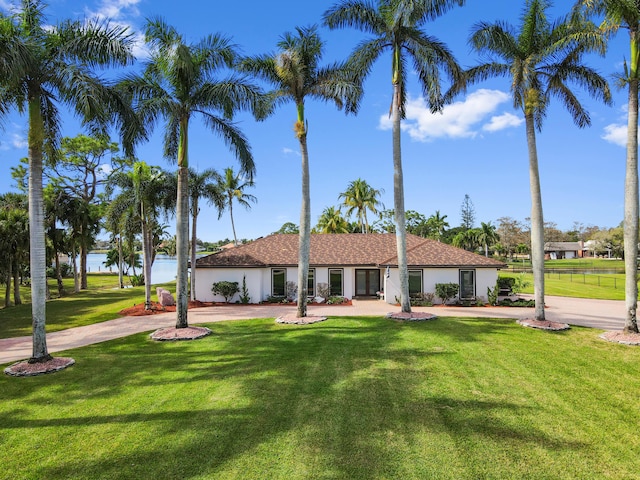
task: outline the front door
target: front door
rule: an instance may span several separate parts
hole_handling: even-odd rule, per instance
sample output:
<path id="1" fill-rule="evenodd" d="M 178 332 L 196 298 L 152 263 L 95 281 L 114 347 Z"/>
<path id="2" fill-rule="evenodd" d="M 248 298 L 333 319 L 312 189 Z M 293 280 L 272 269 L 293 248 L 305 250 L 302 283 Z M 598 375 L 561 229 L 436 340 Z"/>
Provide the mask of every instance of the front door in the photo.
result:
<path id="1" fill-rule="evenodd" d="M 376 296 L 376 292 L 380 291 L 380 270 L 376 269 L 356 269 L 356 296 Z"/>

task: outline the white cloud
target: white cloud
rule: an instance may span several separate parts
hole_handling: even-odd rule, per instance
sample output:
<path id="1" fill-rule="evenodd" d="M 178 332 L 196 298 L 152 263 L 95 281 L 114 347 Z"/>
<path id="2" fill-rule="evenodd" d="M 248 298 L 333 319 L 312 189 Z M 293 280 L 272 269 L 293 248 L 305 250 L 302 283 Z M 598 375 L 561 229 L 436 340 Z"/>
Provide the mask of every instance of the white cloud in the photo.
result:
<path id="1" fill-rule="evenodd" d="M 16 133 L 12 133 L 14 134 L 11 134 L 11 145 L 16 149 L 23 149 L 28 147 L 28 143 L 27 138 L 22 135 Z"/>
<path id="2" fill-rule="evenodd" d="M 496 111 L 500 105 L 508 101 L 510 97 L 508 93 L 497 90 L 481 89 L 468 95 L 464 101 L 459 101 L 445 107 L 441 113 L 432 114 L 422 98 L 408 100 L 405 119 L 402 126 L 403 130 L 407 131 L 414 140 L 425 142 L 438 138 L 472 138 L 478 135 L 477 126 L 483 122 L 486 117 Z M 492 132 L 507 128 L 517 127 L 523 121 L 513 114 L 505 113 L 491 117 L 489 123 L 483 126 L 482 130 Z M 391 129 L 391 120 L 386 114 L 380 117 L 379 129 Z"/>
<path id="3" fill-rule="evenodd" d="M 600 137 L 611 143 L 624 147 L 626 147 L 627 143 L 627 125 L 623 124 L 611 124 L 604 127 L 604 134 Z"/>
<path id="4" fill-rule="evenodd" d="M 282 153 L 287 156 L 292 155 L 300 156 L 300 154 L 299 152 L 289 148 L 285 147 L 282 149 Z"/>
<path id="5" fill-rule="evenodd" d="M 523 123 L 524 119 L 513 114 L 506 112 L 501 115 L 491 117 L 490 121 L 482 127 L 482 130 L 489 132 L 494 132 L 508 128 L 517 127 Z"/>

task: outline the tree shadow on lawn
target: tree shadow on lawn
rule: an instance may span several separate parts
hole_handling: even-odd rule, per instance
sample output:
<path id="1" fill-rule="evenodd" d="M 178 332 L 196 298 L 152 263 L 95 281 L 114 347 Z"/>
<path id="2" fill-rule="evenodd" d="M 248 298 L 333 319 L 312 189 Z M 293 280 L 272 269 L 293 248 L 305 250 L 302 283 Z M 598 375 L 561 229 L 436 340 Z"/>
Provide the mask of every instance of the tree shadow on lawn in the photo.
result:
<path id="1" fill-rule="evenodd" d="M 353 318 L 307 326 L 274 326 L 273 320 L 209 324 L 215 334 L 196 342 L 158 343 L 144 340 L 138 335 L 72 351 L 78 366 L 59 375 L 32 379 L 29 384 L 6 382 L 1 397 L 22 404 L 0 414 L 0 429 L 13 458 L 20 458 L 20 449 L 33 449 L 33 445 L 15 445 L 11 440 L 11 430 L 28 431 L 50 427 L 64 432 L 73 444 L 82 445 L 89 434 L 95 450 L 60 456 L 55 465 L 36 461 L 25 467 L 31 476 L 41 478 L 185 478 L 242 472 L 264 478 L 318 477 L 329 470 L 335 478 L 397 477 L 413 466 L 403 453 L 404 442 L 435 436 L 453 437 L 450 450 L 439 459 L 451 462 L 464 474 L 468 446 L 462 436 L 481 436 L 506 448 L 515 442 L 557 449 L 579 449 L 581 445 L 551 437 L 531 425 L 519 429 L 495 417 L 486 425 L 493 412 L 525 413 L 528 408 L 508 401 L 471 401 L 451 395 L 433 395 L 428 391 L 433 382 L 429 359 L 445 360 L 452 352 L 434 349 L 442 340 L 423 326 L 412 328 L 385 320 Z M 457 326 L 480 333 L 490 327 L 484 324 Z M 113 403 L 121 404 L 120 411 L 111 413 Z M 41 387 L 51 388 L 49 394 L 38 394 Z M 419 460 L 439 464 L 433 457 Z M 112 426 L 96 430 L 97 425 Z"/>

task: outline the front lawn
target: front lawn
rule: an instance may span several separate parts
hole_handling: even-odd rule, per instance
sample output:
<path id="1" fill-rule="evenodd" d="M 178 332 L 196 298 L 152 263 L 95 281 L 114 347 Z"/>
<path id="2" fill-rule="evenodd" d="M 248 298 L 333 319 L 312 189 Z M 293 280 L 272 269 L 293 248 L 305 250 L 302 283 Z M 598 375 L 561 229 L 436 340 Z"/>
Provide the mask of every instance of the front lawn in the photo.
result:
<path id="1" fill-rule="evenodd" d="M 406 323 L 362 317 L 337 318 L 309 326 L 283 326 L 266 319 L 209 324 L 214 334 L 198 341 L 157 343 L 140 334 L 63 353 L 76 359 L 76 365 L 56 374 L 28 378 L 0 377 L 0 479 L 287 479 L 513 479 L 640 478 L 640 438 L 637 433 L 640 349 L 603 342 L 592 329 L 575 328 L 560 334 L 522 328 L 511 320 L 443 318 L 428 322 Z"/>

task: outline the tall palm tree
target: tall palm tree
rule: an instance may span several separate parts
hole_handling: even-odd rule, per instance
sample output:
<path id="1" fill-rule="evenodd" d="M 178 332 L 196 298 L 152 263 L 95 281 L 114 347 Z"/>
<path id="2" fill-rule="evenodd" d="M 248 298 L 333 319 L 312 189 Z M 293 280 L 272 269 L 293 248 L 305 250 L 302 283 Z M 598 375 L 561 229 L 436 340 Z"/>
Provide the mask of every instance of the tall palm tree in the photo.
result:
<path id="1" fill-rule="evenodd" d="M 219 35 L 209 35 L 196 44 L 188 44 L 176 29 L 166 24 L 162 18 L 148 19 L 145 30 L 145 38 L 152 50 L 143 75 L 131 75 L 121 82 L 122 89 L 130 95 L 144 127 L 152 128 L 160 118 L 164 119 L 164 153 L 167 158 L 176 162 L 178 166 L 177 203 L 176 216 L 177 266 L 177 309 L 176 328 L 188 328 L 187 308 L 188 304 L 188 224 L 189 214 L 188 145 L 189 125 L 192 118 L 200 116 L 208 129 L 223 140 L 239 160 L 242 172 L 251 178 L 256 170 L 247 139 L 230 118 L 239 110 L 249 109 L 256 113 L 260 110 L 260 90 L 245 78 L 233 74 L 222 80 L 217 78 L 217 74 L 233 66 L 237 56 L 237 50 L 230 40 Z"/>
<path id="2" fill-rule="evenodd" d="M 325 208 L 319 218 L 316 226 L 314 230 L 319 233 L 330 233 L 332 234 L 349 233 L 349 224 L 346 219 L 342 215 L 340 210 L 332 206 Z"/>
<path id="3" fill-rule="evenodd" d="M 30 362 L 46 362 L 51 358 L 47 349 L 45 329 L 46 317 L 46 252 L 44 230 L 42 179 L 43 153 L 53 155 L 60 138 L 59 102 L 71 108 L 84 123 L 97 132 L 120 106 L 112 92 L 92 70 L 96 67 L 113 67 L 128 64 L 133 60 L 131 52 L 131 37 L 122 26 L 113 27 L 100 21 L 82 22 L 63 21 L 54 27 L 44 20 L 44 2 L 36 0 L 22 0 L 14 15 L 0 15 L 0 83 L 0 112 L 4 112 L 15 105 L 20 112 L 27 112 L 28 127 L 30 250 L 33 331 L 33 350 Z"/>
<path id="4" fill-rule="evenodd" d="M 466 89 L 467 85 L 492 77 L 503 76 L 510 78 L 513 106 L 524 113 L 529 159 L 531 206 L 531 252 L 534 282 L 535 306 L 535 320 L 544 320 L 544 226 L 536 138 L 536 130 L 540 131 L 552 97 L 558 98 L 569 112 L 575 124 L 580 128 L 590 125 L 590 116 L 571 89 L 572 84 L 582 87 L 588 94 L 609 104 L 611 96 L 607 82 L 596 71 L 582 63 L 583 56 L 588 52 L 597 51 L 603 52 L 605 45 L 604 36 L 595 34 L 594 26 L 586 22 L 568 22 L 565 18 L 553 23 L 547 18 L 548 1 L 543 0 L 527 0 L 519 31 L 504 22 L 475 24 L 470 41 L 476 53 L 491 58 L 489 62 L 472 68 L 465 72 L 463 79 L 451 88 L 448 97 Z"/>
<path id="5" fill-rule="evenodd" d="M 480 244 L 484 246 L 485 253 L 485 257 L 488 257 L 488 249 L 489 245 L 492 245 L 499 241 L 499 237 L 496 227 L 490 222 L 481 222 L 481 226 L 478 230 L 478 240 Z"/>
<path id="6" fill-rule="evenodd" d="M 246 188 L 254 186 L 253 180 L 244 179 L 240 172 L 236 174 L 232 168 L 229 167 L 224 170 L 224 175 L 219 178 L 219 182 L 217 186 L 218 194 L 221 198 L 215 203 L 218 207 L 219 217 L 220 219 L 225 209 L 229 209 L 230 216 L 234 239 L 234 245 L 238 245 L 233 214 L 233 205 L 234 201 L 248 209 L 251 207 L 250 202 L 255 203 L 258 199 L 253 195 L 243 192 Z"/>
<path id="7" fill-rule="evenodd" d="M 268 81 L 275 90 L 270 93 L 276 104 L 292 101 L 296 105 L 297 115 L 294 130 L 300 146 L 302 166 L 302 194 L 299 235 L 297 310 L 297 317 L 305 317 L 307 313 L 307 300 L 310 239 L 310 209 L 309 158 L 307 144 L 308 123 L 305 114 L 305 102 L 308 97 L 327 102 L 333 102 L 339 110 L 344 107 L 347 113 L 356 113 L 361 90 L 350 78 L 345 71 L 336 65 L 325 68 L 319 66 L 323 51 L 323 43 L 318 35 L 316 27 L 298 27 L 295 34 L 288 32 L 283 35 L 277 45 L 278 53 L 249 58 L 242 62 L 242 68 Z"/>
<path id="8" fill-rule="evenodd" d="M 343 205 L 347 207 L 346 215 L 350 216 L 355 211 L 358 218 L 358 223 L 361 233 L 369 233 L 370 229 L 367 217 L 367 210 L 371 211 L 374 215 L 379 213 L 377 207 L 385 207 L 378 199 L 384 191 L 372 188 L 365 180 L 359 178 L 349 183 L 345 191 L 339 194 L 339 199 L 343 198 Z"/>
<path id="9" fill-rule="evenodd" d="M 402 312 L 411 312 L 410 306 L 406 243 L 404 190 L 401 149 L 401 119 L 405 117 L 407 90 L 406 85 L 411 72 L 407 62 L 411 61 L 426 100 L 432 110 L 436 112 L 441 106 L 441 78 L 443 73 L 455 80 L 459 74 L 459 66 L 446 46 L 422 30 L 426 23 L 437 18 L 455 6 L 464 4 L 464 0 L 379 0 L 377 7 L 369 0 L 344 0 L 324 13 L 324 22 L 330 29 L 352 27 L 373 35 L 374 37 L 359 44 L 351 55 L 348 62 L 353 70 L 363 78 L 368 75 L 374 62 L 385 52 L 391 53 L 392 73 L 391 81 L 393 89 L 391 107 L 394 178 L 394 209 Z"/>
<path id="10" fill-rule="evenodd" d="M 213 169 L 207 169 L 201 172 L 189 168 L 189 184 L 190 204 L 192 224 L 191 230 L 192 230 L 190 254 L 191 256 L 190 263 L 191 267 L 190 286 L 192 300 L 197 300 L 196 295 L 196 279 L 195 270 L 197 239 L 197 221 L 200 210 L 200 200 L 202 199 L 216 206 L 219 212 L 224 208 L 224 198 L 217 186 L 221 180 L 220 175 Z"/>
<path id="11" fill-rule="evenodd" d="M 625 62 L 624 76 L 619 77 L 620 84 L 628 86 L 628 120 L 626 170 L 625 178 L 624 223 L 625 292 L 626 317 L 623 332 L 628 333 L 638 333 L 637 311 L 638 281 L 637 268 L 639 215 L 638 166 L 638 102 L 640 74 L 640 3 L 636 0 L 579 0 L 577 5 L 592 14 L 604 15 L 605 19 L 600 28 L 608 35 L 616 33 L 619 28 L 627 29 L 629 34 L 630 57 L 629 63 Z"/>
<path id="12" fill-rule="evenodd" d="M 132 171 L 115 173 L 110 179 L 110 188 L 119 188 L 120 192 L 111 202 L 109 216 L 117 220 L 110 219 L 108 223 L 113 224 L 120 223 L 117 219 L 127 215 L 134 217 L 139 223 L 139 230 L 142 235 L 142 248 L 145 285 L 145 309 L 151 309 L 151 269 L 154 257 L 153 248 L 154 244 L 153 235 L 159 224 L 158 215 L 163 206 L 167 205 L 168 194 L 172 189 L 171 181 L 168 175 L 157 167 L 148 166 L 145 162 L 139 161 L 133 164 Z"/>
<path id="13" fill-rule="evenodd" d="M 439 243 L 446 228 L 449 227 L 449 223 L 446 221 L 447 215 L 441 215 L 440 211 L 436 210 L 435 214 L 431 216 L 427 219 L 427 222 L 431 228 L 433 235 Z"/>

